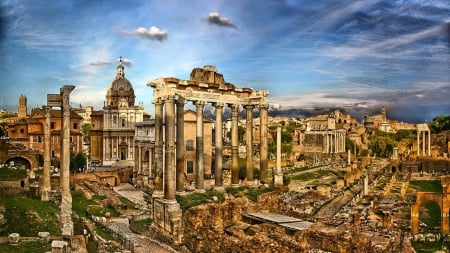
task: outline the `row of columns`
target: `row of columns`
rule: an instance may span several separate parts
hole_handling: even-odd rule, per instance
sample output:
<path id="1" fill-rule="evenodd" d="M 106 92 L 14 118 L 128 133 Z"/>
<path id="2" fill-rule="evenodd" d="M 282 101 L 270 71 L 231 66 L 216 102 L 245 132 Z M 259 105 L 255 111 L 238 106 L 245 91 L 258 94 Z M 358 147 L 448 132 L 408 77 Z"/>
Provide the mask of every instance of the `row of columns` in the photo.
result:
<path id="1" fill-rule="evenodd" d="M 418 130 L 417 133 L 417 155 L 420 156 L 420 155 L 427 156 L 425 155 L 431 156 L 431 132 L 428 130 Z M 422 150 L 420 148 L 420 137 L 422 134 Z M 429 136 L 426 138 L 427 134 Z"/>
<path id="2" fill-rule="evenodd" d="M 184 155 L 185 151 L 184 138 L 184 109 L 185 99 L 175 96 L 166 96 L 155 101 L 155 176 L 154 181 L 155 189 L 154 196 L 163 193 L 164 199 L 169 200 L 175 200 L 176 191 L 184 191 L 184 172 L 185 166 Z M 196 108 L 196 159 L 195 163 L 196 177 L 196 191 L 204 191 L 204 143 L 203 110 L 206 103 L 203 101 L 194 101 Z M 224 104 L 220 103 L 214 103 L 216 115 L 215 146 L 215 187 L 219 188 L 223 187 L 222 172 L 222 143 L 223 139 L 222 132 L 222 116 Z M 239 172 L 238 113 L 239 105 L 231 104 L 232 134 L 231 142 L 232 164 L 232 173 L 231 184 L 235 185 L 239 184 Z M 268 104 L 260 105 L 261 134 L 260 156 L 261 184 L 267 184 L 267 134 Z M 253 138 L 251 130 L 246 133 L 247 150 L 246 171 L 247 181 L 253 181 L 253 150 L 252 146 Z M 247 129 L 252 129 L 253 125 L 252 114 L 254 105 L 245 105 L 246 111 Z M 163 132 L 163 110 L 165 106 L 165 111 L 164 115 L 165 121 Z M 176 127 L 176 138 L 175 135 L 175 125 Z"/>
<path id="3" fill-rule="evenodd" d="M 331 133 L 327 133 L 326 135 L 325 152 L 328 153 L 336 153 L 345 152 L 345 133 L 339 132 L 333 132 Z"/>

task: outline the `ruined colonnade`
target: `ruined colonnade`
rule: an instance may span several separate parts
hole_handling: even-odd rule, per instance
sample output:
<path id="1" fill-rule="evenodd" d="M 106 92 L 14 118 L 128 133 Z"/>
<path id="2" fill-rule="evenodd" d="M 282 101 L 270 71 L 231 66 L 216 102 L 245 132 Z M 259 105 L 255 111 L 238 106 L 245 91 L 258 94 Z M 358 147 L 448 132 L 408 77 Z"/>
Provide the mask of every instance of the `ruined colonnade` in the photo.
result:
<path id="1" fill-rule="evenodd" d="M 431 156 L 431 132 L 427 124 L 418 124 L 417 127 L 417 155 L 420 156 L 420 155 L 425 156 Z M 422 136 L 422 141 L 420 140 L 420 136 Z M 420 147 L 422 143 L 422 151 Z"/>

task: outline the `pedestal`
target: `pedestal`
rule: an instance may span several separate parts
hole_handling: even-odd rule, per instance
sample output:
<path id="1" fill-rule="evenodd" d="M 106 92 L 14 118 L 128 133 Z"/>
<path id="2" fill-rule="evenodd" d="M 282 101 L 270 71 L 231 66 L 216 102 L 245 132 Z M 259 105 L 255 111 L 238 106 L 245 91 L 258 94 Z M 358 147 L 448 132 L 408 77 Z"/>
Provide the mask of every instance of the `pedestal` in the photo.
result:
<path id="1" fill-rule="evenodd" d="M 283 175 L 281 174 L 278 174 L 274 175 L 274 186 L 283 186 Z"/>
<path id="2" fill-rule="evenodd" d="M 158 199 L 154 199 L 153 207 L 154 205 L 153 221 L 152 225 L 160 234 L 165 239 L 172 243 L 177 244 L 181 244 L 183 235 L 182 232 L 182 212 L 179 203 L 174 200 Z"/>

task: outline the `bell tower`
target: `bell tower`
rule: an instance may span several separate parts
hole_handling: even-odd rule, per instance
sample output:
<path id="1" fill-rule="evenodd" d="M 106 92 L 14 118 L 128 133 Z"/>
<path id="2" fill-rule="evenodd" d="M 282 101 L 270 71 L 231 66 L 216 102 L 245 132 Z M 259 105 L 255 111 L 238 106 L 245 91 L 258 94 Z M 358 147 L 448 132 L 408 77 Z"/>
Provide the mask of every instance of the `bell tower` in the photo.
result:
<path id="1" fill-rule="evenodd" d="M 27 116 L 27 97 L 23 95 L 22 94 L 19 98 L 18 113 L 18 118 L 26 118 Z"/>

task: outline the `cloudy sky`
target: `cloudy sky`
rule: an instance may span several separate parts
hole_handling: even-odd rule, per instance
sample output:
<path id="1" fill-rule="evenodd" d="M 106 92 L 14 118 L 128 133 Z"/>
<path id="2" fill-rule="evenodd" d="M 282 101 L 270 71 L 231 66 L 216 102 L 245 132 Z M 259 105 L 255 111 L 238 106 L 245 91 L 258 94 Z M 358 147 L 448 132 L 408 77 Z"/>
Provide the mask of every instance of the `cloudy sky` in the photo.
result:
<path id="1" fill-rule="evenodd" d="M 191 68 L 214 64 L 227 81 L 241 87 L 251 87 L 258 90 L 265 89 L 270 91 L 269 100 L 271 104 L 280 104 L 282 109 L 295 108 L 307 109 L 337 107 L 356 111 L 361 115 L 378 110 L 384 104 L 388 109 L 388 116 L 401 120 L 419 122 L 429 121 L 438 114 L 450 114 L 450 2 L 446 0 L 384 0 L 339 0 L 272 0 L 262 1 L 240 0 L 223 0 L 105 1 L 1 0 L 0 5 L 0 51 L 1 55 L 0 74 L 0 105 L 16 112 L 18 97 L 22 94 L 27 95 L 29 107 L 43 106 L 47 93 L 59 93 L 60 86 L 68 84 L 77 86 L 70 97 L 74 105 L 91 105 L 98 109 L 102 108 L 108 86 L 115 77 L 119 56 L 123 56 L 127 63 L 125 71 L 135 90 L 137 102 L 143 102 L 147 112 L 153 115 L 152 90 L 145 85 L 152 79 L 169 76 L 188 80 Z"/>

